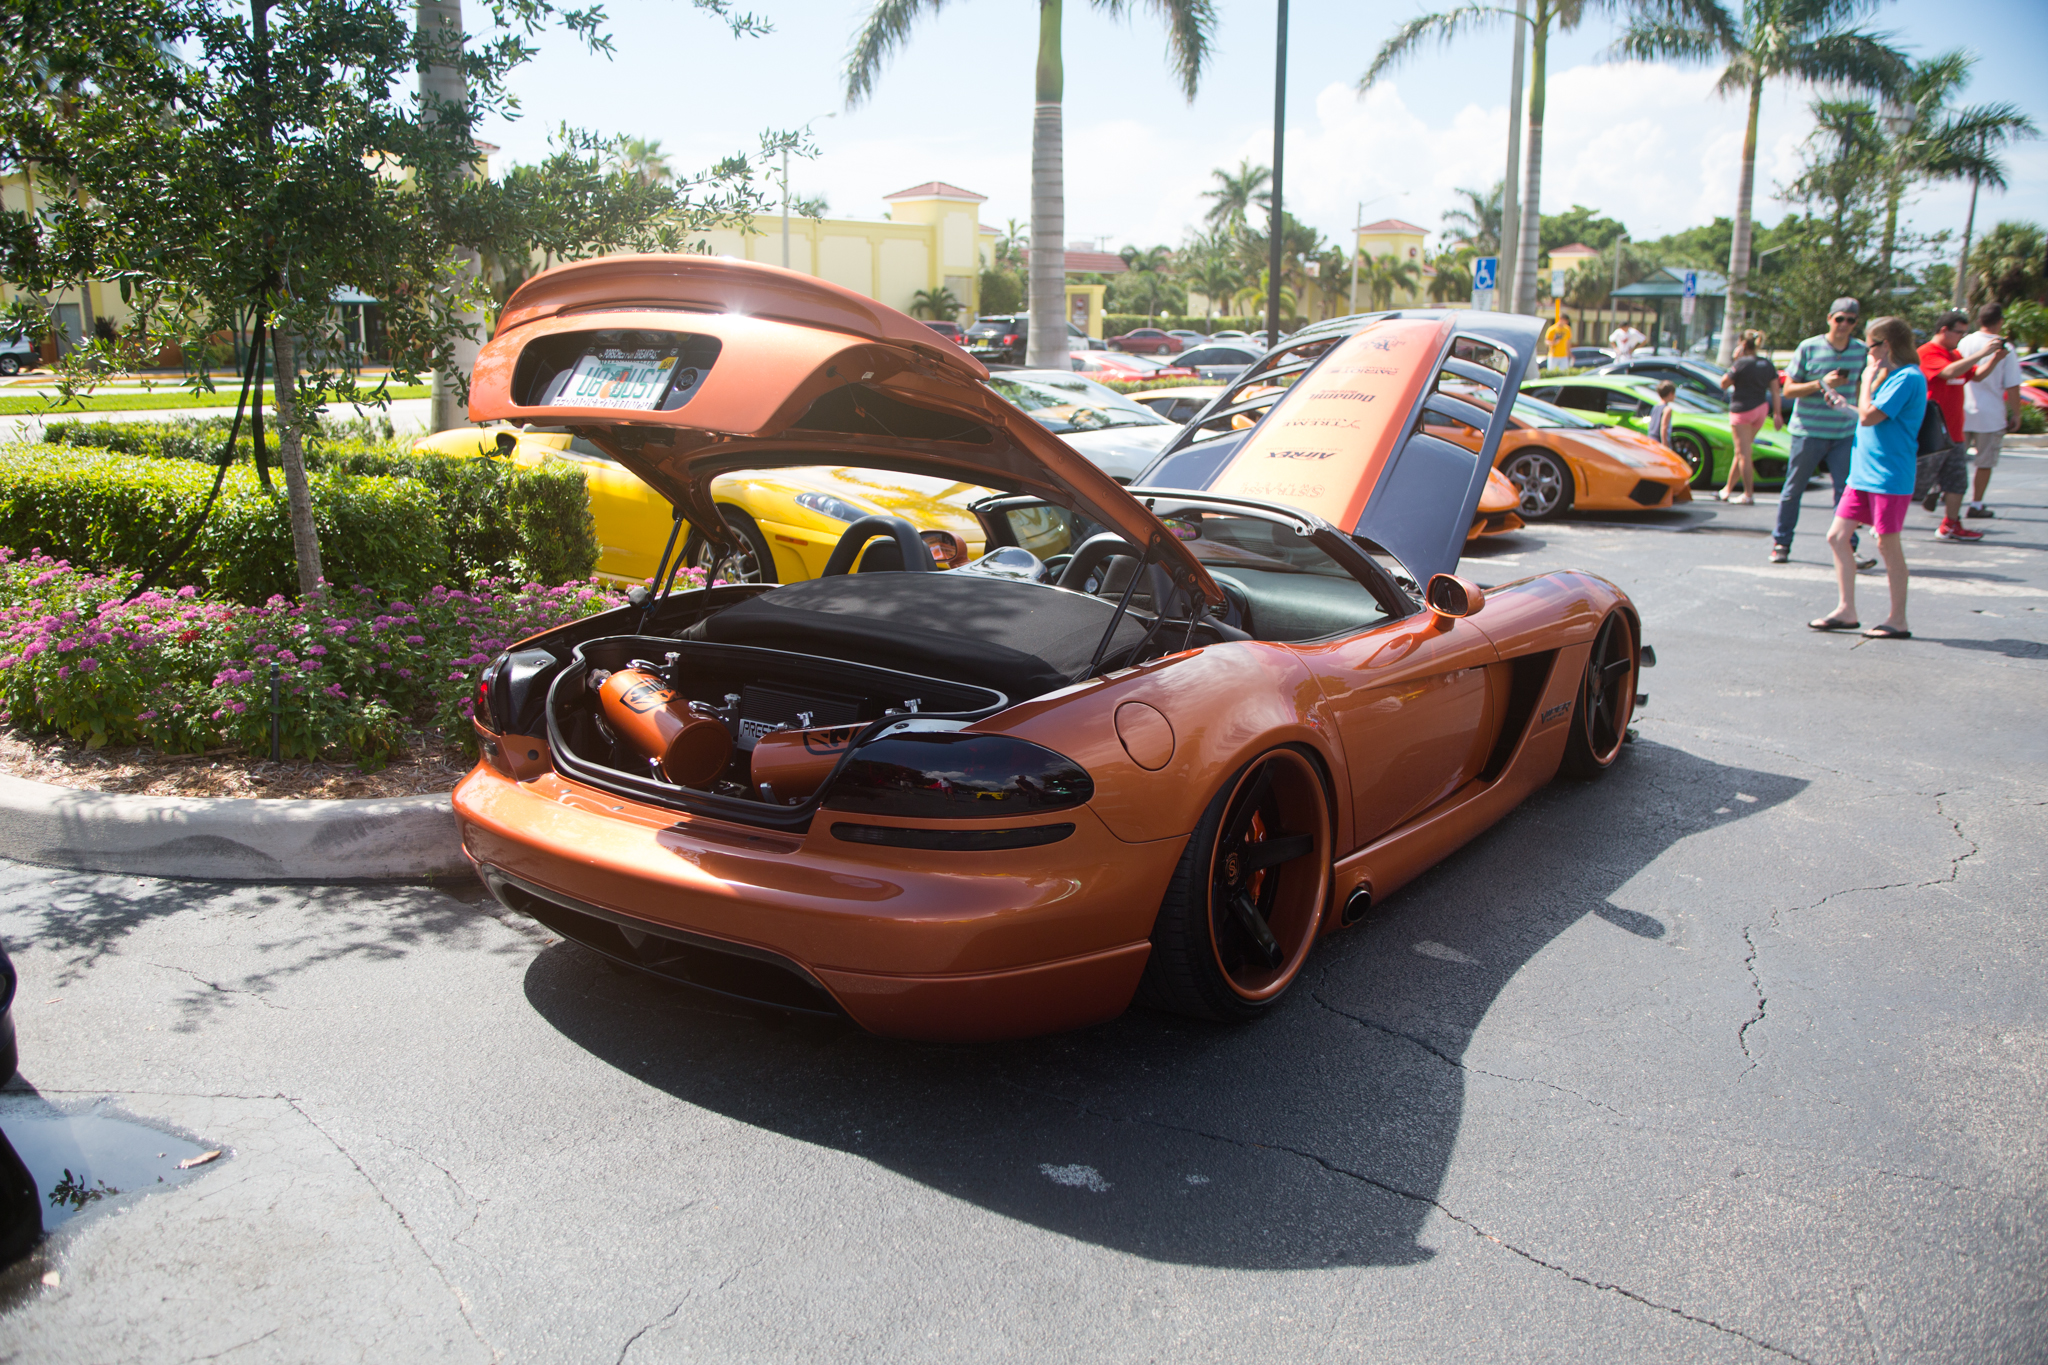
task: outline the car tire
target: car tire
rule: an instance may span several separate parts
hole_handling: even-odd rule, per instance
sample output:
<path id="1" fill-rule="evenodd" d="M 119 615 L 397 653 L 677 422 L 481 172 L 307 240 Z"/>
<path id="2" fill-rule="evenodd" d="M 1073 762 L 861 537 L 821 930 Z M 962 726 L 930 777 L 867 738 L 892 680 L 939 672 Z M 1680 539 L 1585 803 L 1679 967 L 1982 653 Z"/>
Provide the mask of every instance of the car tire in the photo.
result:
<path id="1" fill-rule="evenodd" d="M 20 362 L 13 356 L 0 356 L 0 376 L 11 377 L 18 375 L 21 369 Z"/>
<path id="2" fill-rule="evenodd" d="M 778 584 L 779 580 L 772 551 L 751 516 L 737 507 L 720 503 L 720 510 L 727 526 L 740 536 L 745 545 L 738 562 L 731 564 L 725 582 Z M 710 571 L 714 552 L 709 542 L 693 529 L 685 541 L 684 562 L 691 567 Z"/>
<path id="3" fill-rule="evenodd" d="M 1633 624 L 1623 611 L 1610 612 L 1595 635 L 1575 700 L 1560 772 L 1583 781 L 1598 778 L 1613 766 L 1627 740 L 1629 723 L 1632 717 L 1639 666 Z"/>
<path id="4" fill-rule="evenodd" d="M 1188 842 L 1158 912 L 1138 1000 L 1151 1007 L 1219 1022 L 1249 1022 L 1269 1011 L 1298 976 L 1317 935 L 1331 880 L 1330 799 L 1317 764 L 1305 751 L 1290 746 L 1272 749 L 1245 764 L 1217 791 Z"/>
<path id="5" fill-rule="evenodd" d="M 1710 448 L 1704 440 L 1689 432 L 1678 432 L 1672 434 L 1672 449 L 1685 461 L 1692 471 L 1691 486 L 1695 488 L 1708 488 L 1714 484 L 1714 462 Z"/>
<path id="6" fill-rule="evenodd" d="M 1562 459 L 1550 451 L 1532 448 L 1514 452 L 1502 463 L 1502 474 L 1515 484 L 1522 496 L 1517 511 L 1525 521 L 1544 521 L 1560 516 L 1572 506 L 1575 496 L 1575 486 L 1572 472 Z"/>

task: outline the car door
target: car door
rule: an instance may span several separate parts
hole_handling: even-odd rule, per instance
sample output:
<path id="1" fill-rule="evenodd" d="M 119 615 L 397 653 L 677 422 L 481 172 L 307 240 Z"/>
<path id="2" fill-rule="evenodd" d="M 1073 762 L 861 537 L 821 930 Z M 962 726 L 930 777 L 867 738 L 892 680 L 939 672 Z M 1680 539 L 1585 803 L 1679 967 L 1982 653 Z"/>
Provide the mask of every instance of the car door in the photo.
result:
<path id="1" fill-rule="evenodd" d="M 553 452 L 554 457 L 572 462 L 584 471 L 594 525 L 601 547 L 596 571 L 605 577 L 644 583 L 652 577 L 673 525 L 674 508 L 647 483 L 578 437 L 564 450 Z"/>
<path id="2" fill-rule="evenodd" d="M 1499 656 L 1491 642 L 1473 623 L 1422 611 L 1339 641 L 1295 646 L 1317 680 L 1342 743 L 1352 800 L 1351 848 L 1362 848 L 1443 801 L 1478 776 L 1493 747 L 1501 707 L 1491 693 Z"/>

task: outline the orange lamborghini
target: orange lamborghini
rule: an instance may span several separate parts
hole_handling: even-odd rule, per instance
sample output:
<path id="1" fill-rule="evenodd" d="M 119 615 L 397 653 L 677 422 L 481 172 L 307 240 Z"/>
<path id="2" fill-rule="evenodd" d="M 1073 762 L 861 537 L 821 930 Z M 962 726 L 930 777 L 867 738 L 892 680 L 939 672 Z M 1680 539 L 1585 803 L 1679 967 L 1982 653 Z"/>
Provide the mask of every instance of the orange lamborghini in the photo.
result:
<path id="1" fill-rule="evenodd" d="M 1514 402 L 1510 427 L 1501 440 L 1495 466 L 1515 488 L 1519 516 L 1529 521 L 1551 520 L 1572 509 L 1632 511 L 1670 507 L 1691 500 L 1692 467 L 1676 452 L 1633 430 L 1596 423 L 1542 400 L 1521 396 Z M 1439 415 L 1424 419 L 1437 433 L 1477 451 L 1482 434 L 1478 429 Z M 1490 407 L 1490 395 L 1475 387 L 1452 390 L 1482 407 Z"/>
<path id="2" fill-rule="evenodd" d="M 695 527 L 718 528 L 711 483 L 730 470 L 849 464 L 978 484 L 985 552 L 943 573 L 910 523 L 879 515 L 849 525 L 822 578 L 654 595 L 527 640 L 485 666 L 475 711 L 484 757 L 453 794 L 465 849 L 500 900 L 586 947 L 643 971 L 778 1007 L 839 1015 L 879 1034 L 985 1040 L 1071 1029 L 1115 1017 L 1134 1001 L 1223 1021 L 1258 1018 L 1296 981 L 1312 948 L 1494 822 L 1559 772 L 1595 777 L 1621 756 L 1647 651 L 1627 595 L 1594 575 L 1560 571 L 1486 589 L 1453 573 L 1537 335 L 1533 319 L 1470 311 L 1399 310 L 1306 330 L 1258 362 L 1256 378 L 1286 387 L 1250 428 L 1177 434 L 1148 486 L 1126 489 L 985 385 L 982 365 L 914 320 L 833 284 L 765 265 L 693 256 L 617 256 L 557 267 L 518 289 L 473 371 L 472 417 L 567 426 L 647 481 Z M 1484 432 L 1477 453 L 1425 431 L 1425 414 L 1449 415 Z M 1478 383 L 1496 396 L 1490 411 L 1448 392 L 1451 382 Z"/>

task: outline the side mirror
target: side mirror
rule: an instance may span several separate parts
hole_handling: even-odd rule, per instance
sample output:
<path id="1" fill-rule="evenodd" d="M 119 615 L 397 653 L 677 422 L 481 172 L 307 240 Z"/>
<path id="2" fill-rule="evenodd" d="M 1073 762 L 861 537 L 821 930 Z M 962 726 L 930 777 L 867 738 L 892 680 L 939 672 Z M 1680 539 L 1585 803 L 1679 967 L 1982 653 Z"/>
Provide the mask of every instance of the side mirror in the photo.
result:
<path id="1" fill-rule="evenodd" d="M 510 457 L 517 448 L 518 436 L 509 431 L 498 431 L 495 442 L 498 457 Z"/>
<path id="2" fill-rule="evenodd" d="M 941 530 L 923 530 L 918 534 L 931 551 L 934 567 L 942 569 L 956 568 L 968 562 L 970 558 L 968 548 L 963 539 L 953 532 Z"/>
<path id="3" fill-rule="evenodd" d="M 1457 575 L 1439 573 L 1431 577 L 1425 593 L 1425 600 L 1430 610 L 1439 616 L 1447 618 L 1462 618 L 1478 613 L 1485 600 L 1484 590 L 1472 581 Z"/>

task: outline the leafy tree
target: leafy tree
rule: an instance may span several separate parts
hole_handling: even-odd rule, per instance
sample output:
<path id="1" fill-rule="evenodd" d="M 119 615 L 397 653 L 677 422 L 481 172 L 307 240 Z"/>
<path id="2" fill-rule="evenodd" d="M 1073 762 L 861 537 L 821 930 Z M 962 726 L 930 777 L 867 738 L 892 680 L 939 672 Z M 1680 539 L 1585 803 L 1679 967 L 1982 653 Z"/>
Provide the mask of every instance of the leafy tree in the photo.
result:
<path id="1" fill-rule="evenodd" d="M 1022 307 L 1024 295 L 1022 282 L 1014 272 L 990 268 L 981 271 L 978 288 L 980 312 L 987 316 L 1014 314 Z"/>
<path id="2" fill-rule="evenodd" d="M 1440 253 L 1430 262 L 1434 273 L 1429 282 L 1428 291 L 1431 301 L 1439 304 L 1468 300 L 1471 294 L 1473 283 L 1473 270 L 1460 258 L 1467 253 L 1445 251 Z"/>
<path id="3" fill-rule="evenodd" d="M 1174 255 L 1171 249 L 1162 245 L 1146 249 L 1127 244 L 1119 253 L 1128 268 L 1126 273 L 1110 280 L 1111 311 L 1130 313 L 1141 312 L 1153 319 L 1163 307 L 1171 311 L 1184 311 L 1186 304 L 1185 291 L 1175 286 L 1167 276 L 1174 266 Z"/>
<path id="4" fill-rule="evenodd" d="M 1032 245 L 1029 270 L 1029 335 L 1027 363 L 1035 367 L 1063 368 L 1068 362 L 1065 327 L 1064 202 L 1062 111 L 1064 88 L 1061 0 L 1040 0 L 1032 152 Z M 922 13 L 938 14 L 946 0 L 877 0 L 857 32 L 845 69 L 847 102 L 850 108 L 870 95 L 888 57 L 907 40 L 912 24 Z M 1188 101 L 1193 102 L 1217 22 L 1212 0 L 1147 0 L 1147 6 L 1167 27 L 1169 58 Z M 1095 7 L 1117 16 L 1128 12 L 1131 0 L 1091 0 Z"/>
<path id="5" fill-rule="evenodd" d="M 485 38 L 467 42 L 458 24 L 413 24 L 413 5 L 396 0 L 254 0 L 246 9 L 227 0 L 68 0 L 61 6 L 8 6 L 0 85 L 0 161 L 22 168 L 34 184 L 71 191 L 2 217 L 0 275 L 34 281 L 58 271 L 115 281 L 138 315 L 129 337 L 82 348 L 65 382 L 83 388 L 122 344 L 147 354 L 169 342 L 254 326 L 274 351 L 280 443 L 301 589 L 311 590 L 322 573 L 300 435 L 326 398 L 376 399 L 358 388 L 332 297 L 354 288 L 380 299 L 398 381 L 446 368 L 491 295 L 481 277 L 452 278 L 465 251 L 512 261 L 542 242 L 569 254 L 633 245 L 682 245 L 687 231 L 745 212 L 754 201 L 744 159 L 733 159 L 686 186 L 624 188 L 624 176 L 601 171 L 596 140 L 565 132 L 558 161 L 529 177 L 494 182 L 482 173 L 472 131 L 478 118 L 510 107 L 506 76 L 532 55 L 531 35 L 558 23 L 602 52 L 601 14 L 537 0 L 501 0 Z M 415 100 L 407 76 L 454 69 L 458 99 L 431 81 Z M 70 93 L 54 103 L 28 75 L 38 62 Z"/>
<path id="6" fill-rule="evenodd" d="M 1216 187 L 1203 192 L 1203 197 L 1213 201 L 1204 218 L 1212 229 L 1228 233 L 1240 232 L 1248 225 L 1252 206 L 1271 211 L 1271 169 L 1265 166 L 1255 166 L 1245 157 L 1235 172 L 1220 168 L 1211 171 Z"/>
<path id="7" fill-rule="evenodd" d="M 1533 0 L 1527 15 L 1518 21 L 1528 23 L 1531 55 L 1519 242 L 1510 246 L 1518 261 L 1514 274 L 1517 298 L 1511 302 L 1514 312 L 1535 312 L 1544 119 L 1547 100 L 1547 44 L 1552 32 L 1565 33 L 1577 29 L 1590 0 Z M 1407 22 L 1384 42 L 1357 86 L 1361 94 L 1428 41 L 1448 46 L 1466 32 L 1518 19 L 1516 11 L 1499 5 L 1467 4 L 1448 11 L 1424 15 Z"/>
<path id="8" fill-rule="evenodd" d="M 1850 26 L 1869 10 L 1869 0 L 1734 0 L 1733 8 L 1719 0 L 1635 0 L 1636 13 L 1614 46 L 1618 54 L 1635 59 L 1724 64 L 1716 89 L 1721 96 L 1747 94 L 1748 108 L 1742 164 L 1728 260 L 1726 310 L 1719 355 L 1722 365 L 1730 362 L 1736 337 L 1745 324 L 1745 294 L 1750 265 L 1755 164 L 1762 96 L 1766 83 L 1786 79 L 1897 96 L 1906 84 L 1908 61 L 1883 35 Z"/>
<path id="9" fill-rule="evenodd" d="M 1224 232 L 1219 230 L 1208 234 L 1194 233 L 1177 256 L 1179 279 L 1190 290 L 1199 292 L 1205 297 L 1205 319 L 1213 317 L 1216 303 L 1229 300 L 1243 284 L 1244 274 L 1231 244 Z"/>
<path id="10" fill-rule="evenodd" d="M 1607 244 L 1599 256 L 1585 262 L 1568 277 L 1565 301 L 1568 306 L 1578 309 L 1593 309 L 1611 306 L 1611 293 L 1614 288 L 1638 282 L 1648 276 L 1657 266 L 1650 253 L 1632 243 L 1616 240 Z"/>
<path id="11" fill-rule="evenodd" d="M 1604 250 L 1627 234 L 1626 226 L 1617 220 L 1602 216 L 1595 210 L 1575 204 L 1566 212 L 1554 215 L 1542 215 L 1540 219 L 1539 242 L 1541 252 L 1547 253 L 1559 247 L 1575 244 L 1583 244 Z"/>

